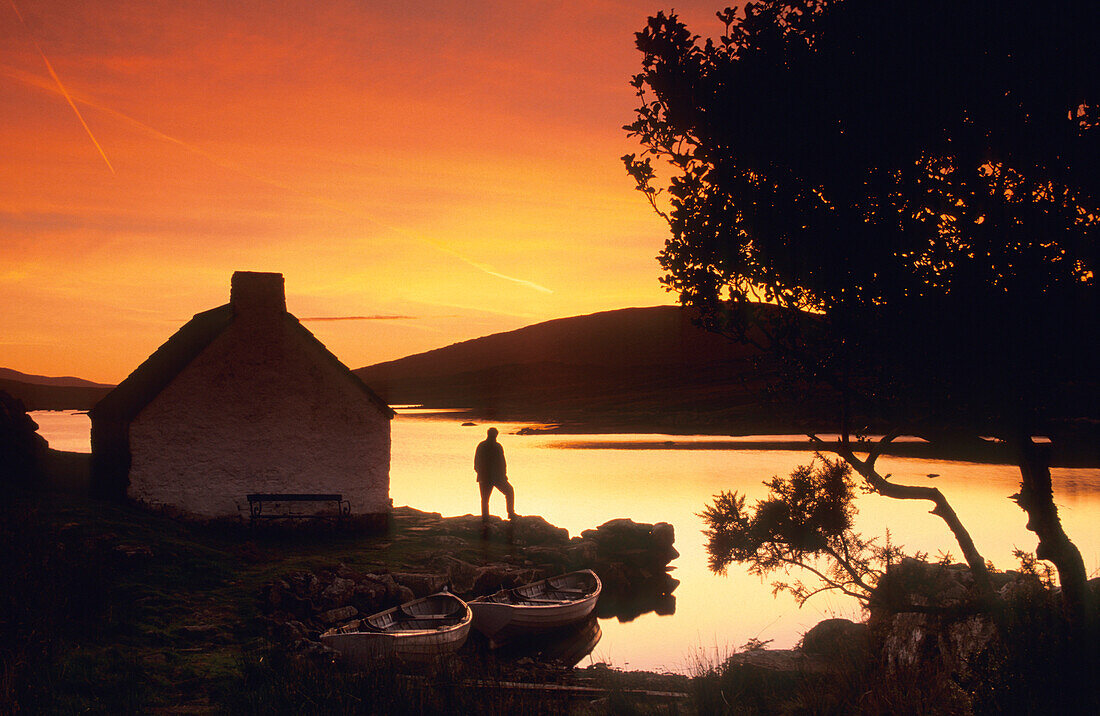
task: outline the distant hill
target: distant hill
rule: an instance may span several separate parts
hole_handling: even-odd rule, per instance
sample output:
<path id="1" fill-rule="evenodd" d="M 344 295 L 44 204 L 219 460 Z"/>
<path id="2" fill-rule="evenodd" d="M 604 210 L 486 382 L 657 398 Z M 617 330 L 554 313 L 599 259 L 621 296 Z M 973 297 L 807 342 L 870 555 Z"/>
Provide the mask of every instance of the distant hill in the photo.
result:
<path id="1" fill-rule="evenodd" d="M 604 427 L 643 425 L 671 430 L 696 430 L 704 426 L 729 432 L 796 429 L 807 419 L 762 403 L 764 381 L 772 371 L 757 350 L 698 328 L 689 309 L 675 306 L 622 309 L 545 322 L 358 369 L 354 371 L 390 404 L 420 404 L 436 407 L 465 407 L 486 418 L 592 423 Z"/>
<path id="2" fill-rule="evenodd" d="M 7 368 L 0 368 L 0 390 L 22 401 L 27 410 L 88 410 L 115 386 L 103 384 L 72 377 L 52 377 L 27 374 Z"/>
<path id="3" fill-rule="evenodd" d="M 62 387 L 99 388 L 114 388 L 111 384 L 98 383 L 74 377 L 52 377 L 27 374 L 7 368 L 0 368 L 0 380 L 11 380 L 33 385 L 38 385 Z"/>

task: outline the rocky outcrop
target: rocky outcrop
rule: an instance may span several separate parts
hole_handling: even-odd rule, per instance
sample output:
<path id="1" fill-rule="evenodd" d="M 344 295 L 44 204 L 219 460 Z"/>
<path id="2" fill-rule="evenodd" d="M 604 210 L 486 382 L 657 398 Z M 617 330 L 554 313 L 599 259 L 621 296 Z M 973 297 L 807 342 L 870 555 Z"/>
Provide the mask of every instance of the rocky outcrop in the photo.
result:
<path id="1" fill-rule="evenodd" d="M 645 612 L 672 613 L 675 604 L 672 592 L 678 583 L 668 573 L 668 563 L 676 557 L 673 527 L 667 523 L 647 524 L 624 519 L 613 520 L 570 540 L 568 532 L 537 516 L 521 516 L 507 523 L 495 517 L 485 526 L 478 515 L 447 518 L 402 507 L 394 511 L 394 529 L 389 538 L 414 552 L 422 541 L 426 558 L 415 567 L 398 571 L 360 572 L 342 564 L 333 568 L 289 573 L 264 585 L 260 594 L 260 610 L 273 638 L 295 652 L 319 653 L 317 640 L 324 629 L 445 589 L 468 599 L 568 571 L 593 568 L 605 585 L 599 608 L 601 617 L 615 616 L 624 621 Z M 470 554 L 488 555 L 484 547 L 498 546 L 497 559 L 470 558 Z"/>
<path id="2" fill-rule="evenodd" d="M 999 614 L 1017 613 L 1034 608 L 1057 610 L 1056 591 L 1046 588 L 1036 574 L 1016 571 L 994 572 L 990 574 L 997 597 L 997 604 L 985 604 L 979 595 L 968 566 L 959 564 L 932 564 L 908 557 L 890 569 L 879 582 L 870 605 L 868 624 L 880 649 L 880 654 L 884 667 L 894 671 L 911 669 L 932 664 L 963 680 L 975 675 L 975 669 L 997 661 L 1004 655 L 1005 647 L 997 621 Z"/>
<path id="3" fill-rule="evenodd" d="M 804 634 L 801 643 L 801 649 L 804 653 L 829 659 L 855 661 L 866 656 L 869 646 L 868 625 L 841 618 L 831 618 L 820 622 Z"/>
<path id="4" fill-rule="evenodd" d="M 614 519 L 593 530 L 587 530 L 571 542 L 572 554 L 575 558 L 585 560 L 600 577 L 604 587 L 604 594 L 598 607 L 600 617 L 615 617 L 622 621 L 629 621 L 644 613 L 672 614 L 675 610 L 675 598 L 672 593 L 680 583 L 669 574 L 669 565 L 679 554 L 674 547 L 675 532 L 672 525 L 664 522 L 654 524 L 636 523 L 628 519 Z"/>
<path id="5" fill-rule="evenodd" d="M 42 464 L 48 447 L 46 441 L 37 432 L 38 426 L 28 414 L 21 400 L 14 398 L 6 392 L 0 391 L 0 453 L 3 457 L 0 461 L 0 484 L 29 488 L 39 485 L 42 475 Z"/>

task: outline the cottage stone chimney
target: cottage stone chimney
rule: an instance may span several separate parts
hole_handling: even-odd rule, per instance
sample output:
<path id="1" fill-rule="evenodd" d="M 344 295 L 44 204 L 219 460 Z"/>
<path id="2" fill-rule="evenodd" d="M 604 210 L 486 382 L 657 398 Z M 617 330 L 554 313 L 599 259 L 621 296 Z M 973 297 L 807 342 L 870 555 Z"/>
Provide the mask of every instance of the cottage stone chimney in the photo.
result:
<path id="1" fill-rule="evenodd" d="M 233 274 L 231 281 L 231 291 L 230 302 L 238 318 L 266 320 L 282 317 L 286 311 L 284 283 L 283 275 L 279 273 L 270 273 L 239 271 Z"/>

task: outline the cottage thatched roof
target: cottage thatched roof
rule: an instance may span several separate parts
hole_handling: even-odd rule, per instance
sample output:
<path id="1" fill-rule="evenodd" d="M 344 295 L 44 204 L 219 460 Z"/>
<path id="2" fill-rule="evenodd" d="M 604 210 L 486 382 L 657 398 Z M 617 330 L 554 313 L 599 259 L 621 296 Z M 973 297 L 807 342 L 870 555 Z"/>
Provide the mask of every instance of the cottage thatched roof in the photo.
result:
<path id="1" fill-rule="evenodd" d="M 165 388 L 208 346 L 232 324 L 236 317 L 234 306 L 230 303 L 195 315 L 113 390 L 95 405 L 89 413 L 94 421 L 103 420 L 129 422 Z M 283 317 L 293 332 L 316 348 L 324 361 L 345 374 L 381 411 L 392 419 L 395 414 L 383 400 L 337 358 L 307 329 L 293 315 L 284 312 Z"/>

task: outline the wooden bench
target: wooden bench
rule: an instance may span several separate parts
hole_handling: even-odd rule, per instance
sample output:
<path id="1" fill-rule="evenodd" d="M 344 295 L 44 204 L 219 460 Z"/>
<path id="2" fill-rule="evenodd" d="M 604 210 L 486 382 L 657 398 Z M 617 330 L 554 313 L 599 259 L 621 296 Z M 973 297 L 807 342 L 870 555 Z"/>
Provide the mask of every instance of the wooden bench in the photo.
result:
<path id="1" fill-rule="evenodd" d="M 351 514 L 350 501 L 344 499 L 340 493 L 252 493 L 247 495 L 251 520 L 264 519 L 298 519 L 333 518 L 340 519 Z M 322 511 L 306 512 L 294 511 L 293 503 L 331 503 L 335 508 L 335 513 Z M 286 509 L 264 512 L 264 505 L 272 506 L 276 504 L 287 504 Z"/>

